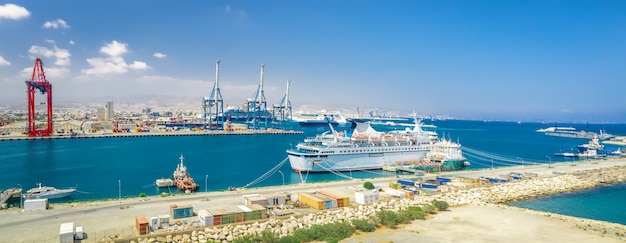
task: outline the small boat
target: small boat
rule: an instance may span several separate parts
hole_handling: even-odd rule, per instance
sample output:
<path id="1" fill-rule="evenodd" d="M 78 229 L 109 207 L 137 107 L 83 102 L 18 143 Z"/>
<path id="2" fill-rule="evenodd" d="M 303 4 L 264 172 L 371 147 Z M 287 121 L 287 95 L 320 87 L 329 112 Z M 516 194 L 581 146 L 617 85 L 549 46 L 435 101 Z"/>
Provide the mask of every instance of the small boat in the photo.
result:
<path id="1" fill-rule="evenodd" d="M 52 187 L 46 186 L 42 186 L 42 183 L 37 183 L 38 187 L 33 188 L 28 190 L 24 195 L 25 198 L 32 199 L 45 199 L 43 198 L 52 199 L 61 198 L 65 197 L 70 196 L 70 194 L 76 191 L 76 188 L 59 189 Z"/>
<path id="2" fill-rule="evenodd" d="M 174 181 L 172 179 L 166 178 L 160 178 L 162 179 L 157 179 L 156 182 L 157 187 L 169 187 L 174 186 Z"/>
<path id="3" fill-rule="evenodd" d="M 174 180 L 175 185 L 180 189 L 186 191 L 186 190 L 193 191 L 198 189 L 199 188 L 198 184 L 196 184 L 194 180 L 189 174 L 186 167 L 183 162 L 184 158 L 182 154 L 179 159 L 180 159 L 180 165 L 179 163 L 176 170 L 175 170 L 173 174 Z"/>

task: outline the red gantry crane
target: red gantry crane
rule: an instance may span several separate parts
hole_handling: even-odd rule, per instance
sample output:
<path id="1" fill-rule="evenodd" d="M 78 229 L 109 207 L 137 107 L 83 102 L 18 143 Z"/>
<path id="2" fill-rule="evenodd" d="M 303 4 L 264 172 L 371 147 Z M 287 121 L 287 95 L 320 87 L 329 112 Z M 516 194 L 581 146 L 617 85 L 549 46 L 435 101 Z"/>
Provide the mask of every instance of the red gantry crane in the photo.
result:
<path id="1" fill-rule="evenodd" d="M 52 85 L 47 80 L 44 73 L 43 64 L 40 58 L 36 58 L 36 59 L 31 78 L 30 80 L 26 80 L 28 100 L 28 137 L 36 137 L 51 136 L 53 131 L 52 124 Z M 35 109 L 35 93 L 37 89 L 42 94 L 47 94 L 47 127 L 41 130 L 37 130 L 35 120 L 36 116 Z"/>

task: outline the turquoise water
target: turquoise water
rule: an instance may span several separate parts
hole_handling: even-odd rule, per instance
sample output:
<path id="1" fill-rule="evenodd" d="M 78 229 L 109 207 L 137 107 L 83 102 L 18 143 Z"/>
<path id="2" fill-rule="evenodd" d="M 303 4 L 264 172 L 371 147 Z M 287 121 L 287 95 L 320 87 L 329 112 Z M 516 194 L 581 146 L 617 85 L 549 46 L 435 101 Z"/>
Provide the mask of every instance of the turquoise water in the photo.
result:
<path id="1" fill-rule="evenodd" d="M 626 225 L 626 205 L 623 203 L 626 202 L 626 183 L 620 184 L 581 191 L 560 194 L 546 197 L 538 198 L 533 200 L 510 203 L 513 206 L 531 209 L 540 211 L 551 212 L 566 215 L 606 221 Z"/>
<path id="2" fill-rule="evenodd" d="M 157 188 L 154 184 L 156 179 L 171 176 L 181 154 L 185 157 L 185 162 L 190 173 L 200 186 L 200 191 L 215 191 L 226 190 L 229 186 L 243 187 L 259 178 L 286 158 L 286 150 L 294 146 L 304 138 L 326 131 L 326 127 L 316 128 L 300 128 L 305 134 L 292 135 L 196 136 L 67 139 L 0 141 L 0 189 L 21 186 L 25 189 L 35 187 L 36 183 L 61 188 L 77 186 L 78 192 L 68 198 L 58 199 L 51 202 L 64 202 L 70 200 L 85 201 L 112 198 L 117 198 L 121 191 L 121 196 L 137 196 L 141 193 L 156 195 L 170 190 Z M 534 131 L 555 124 L 445 120 L 432 122 L 440 135 L 459 142 L 466 148 L 480 153 L 464 153 L 471 163 L 470 169 L 474 169 L 536 163 L 547 163 L 559 161 L 576 161 L 569 158 L 551 156 L 558 152 L 575 152 L 575 146 L 589 141 L 582 139 L 550 137 Z M 341 175 L 326 173 L 303 175 L 307 182 L 342 180 L 346 177 L 365 178 L 393 176 L 393 172 L 380 171 L 349 172 Z M 292 171 L 288 162 L 280 167 L 280 173 L 274 173 L 264 180 L 249 187 L 256 187 L 275 185 L 292 184 L 301 183 L 300 175 Z M 581 130 L 597 131 L 604 128 L 608 133 L 626 135 L 626 124 L 559 124 L 563 126 L 573 126 Z M 618 147 L 606 146 L 610 150 Z"/>

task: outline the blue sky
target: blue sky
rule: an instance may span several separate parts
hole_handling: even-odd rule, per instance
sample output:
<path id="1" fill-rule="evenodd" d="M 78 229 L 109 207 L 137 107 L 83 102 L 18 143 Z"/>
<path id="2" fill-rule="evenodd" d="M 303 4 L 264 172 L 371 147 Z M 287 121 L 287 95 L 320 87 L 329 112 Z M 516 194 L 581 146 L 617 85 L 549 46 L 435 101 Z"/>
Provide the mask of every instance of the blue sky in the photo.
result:
<path id="1" fill-rule="evenodd" d="M 284 94 L 287 80 L 292 79 L 290 94 L 293 106 L 313 105 L 326 108 L 374 109 L 478 119 L 614 122 L 626 122 L 626 2 L 620 1 L 263 1 L 113 1 L 0 1 L 0 103 L 26 101 L 24 80 L 30 78 L 35 57 L 42 57 L 46 74 L 53 87 L 54 102 L 147 100 L 151 97 L 179 97 L 200 103 L 201 98 L 210 94 L 215 78 L 215 60 L 220 59 L 220 86 L 226 104 L 239 105 L 254 94 L 260 78 L 260 65 L 265 64 L 265 95 L 269 104 L 278 102 Z"/>

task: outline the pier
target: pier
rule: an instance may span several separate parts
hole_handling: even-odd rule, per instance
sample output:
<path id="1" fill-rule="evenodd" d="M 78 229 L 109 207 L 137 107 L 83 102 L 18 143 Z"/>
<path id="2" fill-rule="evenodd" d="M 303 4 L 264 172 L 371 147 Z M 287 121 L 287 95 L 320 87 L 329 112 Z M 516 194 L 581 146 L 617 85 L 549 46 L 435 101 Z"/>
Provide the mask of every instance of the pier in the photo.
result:
<path id="1" fill-rule="evenodd" d="M 4 208 L 6 207 L 6 203 L 9 199 L 14 198 L 20 198 L 22 195 L 22 189 L 18 188 L 11 188 L 4 190 L 0 195 L 0 209 Z"/>
<path id="2" fill-rule="evenodd" d="M 232 135 L 292 135 L 303 134 L 303 131 L 269 129 L 267 130 L 237 130 L 231 131 L 215 130 L 191 132 L 190 131 L 176 132 L 133 132 L 99 133 L 92 133 L 72 135 L 54 135 L 47 137 L 29 137 L 26 135 L 18 135 L 0 136 L 0 141 L 23 140 L 39 140 L 62 139 L 73 139 L 96 138 L 113 138 L 136 137 L 174 136 L 209 136 Z"/>

